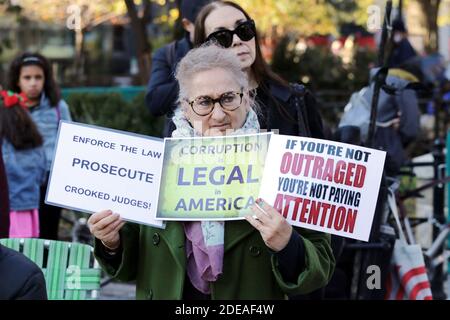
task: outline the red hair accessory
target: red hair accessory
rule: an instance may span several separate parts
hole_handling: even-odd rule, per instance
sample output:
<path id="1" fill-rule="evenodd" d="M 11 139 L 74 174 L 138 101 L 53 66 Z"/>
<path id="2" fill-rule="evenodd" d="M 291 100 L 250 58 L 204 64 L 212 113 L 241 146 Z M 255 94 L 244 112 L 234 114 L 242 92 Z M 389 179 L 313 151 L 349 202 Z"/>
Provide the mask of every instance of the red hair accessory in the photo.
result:
<path id="1" fill-rule="evenodd" d="M 28 106 L 28 100 L 25 94 L 24 93 L 18 94 L 11 91 L 2 90 L 1 92 L 0 90 L 0 95 L 3 99 L 4 105 L 7 109 L 16 105 L 20 105 L 22 107 L 27 108 Z"/>

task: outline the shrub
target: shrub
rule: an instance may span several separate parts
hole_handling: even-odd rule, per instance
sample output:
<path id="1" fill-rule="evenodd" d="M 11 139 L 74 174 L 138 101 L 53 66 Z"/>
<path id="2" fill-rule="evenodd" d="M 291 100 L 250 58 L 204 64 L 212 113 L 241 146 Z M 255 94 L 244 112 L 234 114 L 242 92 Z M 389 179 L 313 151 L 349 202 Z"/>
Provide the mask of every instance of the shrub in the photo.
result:
<path id="1" fill-rule="evenodd" d="M 127 102 L 120 93 L 104 93 L 100 94 L 94 93 L 71 93 L 66 100 L 70 108 L 72 116 L 74 121 L 84 123 L 136 133 L 151 136 L 158 137 L 162 137 L 163 121 L 163 117 L 157 118 L 152 116 L 147 109 L 144 102 L 144 93 L 137 95 L 131 102 Z"/>

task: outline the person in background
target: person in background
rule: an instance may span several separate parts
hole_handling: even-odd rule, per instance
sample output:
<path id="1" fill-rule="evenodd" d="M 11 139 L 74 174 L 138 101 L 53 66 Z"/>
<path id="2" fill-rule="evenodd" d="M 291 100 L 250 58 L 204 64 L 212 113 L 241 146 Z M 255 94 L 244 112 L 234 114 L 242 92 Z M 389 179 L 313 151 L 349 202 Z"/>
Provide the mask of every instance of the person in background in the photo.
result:
<path id="1" fill-rule="evenodd" d="M 41 195 L 39 208 L 40 212 L 40 237 L 44 239 L 49 239 L 58 240 L 58 235 L 59 221 L 61 213 L 61 208 L 45 204 L 45 196 L 48 183 L 48 179 L 54 152 L 58 130 L 60 120 L 71 120 L 69 108 L 65 101 L 61 99 L 59 89 L 55 81 L 50 63 L 44 56 L 36 53 L 25 53 L 20 55 L 15 59 L 11 63 L 8 74 L 8 89 L 17 93 L 23 93 L 27 98 L 30 105 L 28 109 L 39 131 L 43 138 L 43 142 L 46 159 L 46 178 L 41 187 Z"/>
<path id="2" fill-rule="evenodd" d="M 261 129 L 275 132 L 286 135 L 303 136 L 324 139 L 326 136 L 320 113 L 313 94 L 303 86 L 295 83 L 289 83 L 273 72 L 263 58 L 260 42 L 260 37 L 257 31 L 256 23 L 248 13 L 239 5 L 232 1 L 223 1 L 217 0 L 203 7 L 196 20 L 195 27 L 194 46 L 198 47 L 210 42 L 215 43 L 235 54 L 238 58 L 250 84 L 251 94 L 262 111 L 258 113 L 258 120 Z M 304 296 L 291 296 L 292 299 L 319 299 L 323 294 L 323 289 Z"/>
<path id="3" fill-rule="evenodd" d="M 207 42 L 213 42 L 234 53 L 239 59 L 242 69 L 249 80 L 251 92 L 253 97 L 261 108 L 258 118 L 261 129 L 270 130 L 278 130 L 278 133 L 286 135 L 305 136 L 323 139 L 325 137 L 322 122 L 313 95 L 307 90 L 297 84 L 290 84 L 272 71 L 264 60 L 262 54 L 255 22 L 241 6 L 231 1 L 214 1 L 202 8 L 196 20 L 195 29 L 194 46 L 198 47 Z"/>
<path id="4" fill-rule="evenodd" d="M 392 40 L 392 50 L 388 60 L 388 68 L 397 68 L 405 64 L 409 60 L 417 56 L 417 54 L 408 39 L 408 35 L 407 30 L 403 21 L 400 17 L 397 17 L 392 24 L 393 35 Z"/>
<path id="5" fill-rule="evenodd" d="M 9 213 L 9 238 L 22 238 L 39 237 L 39 209 L 40 187 L 45 177 L 46 167 L 46 160 L 44 150 L 42 146 L 43 140 L 27 109 L 27 99 L 23 96 L 10 92 L 4 91 L 0 91 L 0 137 L 2 137 L 2 142 L 1 151 L 8 183 L 10 212 Z"/>
<path id="6" fill-rule="evenodd" d="M 10 226 L 9 217 L 9 200 L 7 179 L 3 159 L 2 152 L 0 152 L 0 238 L 9 238 L 9 224 Z M 2 138 L 0 135 L 0 150 L 2 146 Z M 0 133 L 2 130 L 0 126 Z"/>
<path id="7" fill-rule="evenodd" d="M 387 152 L 387 156 L 385 164 L 386 174 L 393 177 L 399 173 L 401 166 L 405 164 L 407 160 L 406 147 L 417 138 L 420 132 L 420 112 L 417 94 L 414 87 L 422 82 L 423 75 L 420 69 L 413 64 L 409 63 L 405 63 L 396 68 L 389 68 L 386 80 L 386 84 L 390 91 L 381 90 L 379 95 L 376 128 L 374 140 L 374 148 L 380 149 Z M 367 139 L 370 113 L 364 112 L 371 104 L 375 84 L 372 80 L 369 84 L 358 92 L 353 94 L 346 108 L 339 125 L 340 128 L 346 126 L 359 125 L 361 130 L 361 135 L 363 142 Z M 380 68 L 374 68 L 370 72 L 373 80 Z"/>
<path id="8" fill-rule="evenodd" d="M 145 98 L 145 102 L 152 115 L 157 116 L 166 116 L 163 135 L 165 137 L 170 137 L 174 129 L 174 125 L 171 119 L 173 115 L 173 111 L 176 107 L 176 102 L 178 90 L 178 85 L 174 76 L 177 64 L 187 53 L 191 49 L 194 35 L 194 23 L 197 15 L 201 8 L 212 0 L 182 0 L 180 11 L 181 9 L 182 23 L 183 27 L 186 32 L 184 37 L 180 40 L 174 41 L 156 51 L 153 56 L 151 73 Z"/>
<path id="9" fill-rule="evenodd" d="M 47 300 L 47 296 L 45 279 L 42 270 L 33 262 L 21 253 L 8 248 L 0 244 L 0 300 Z"/>

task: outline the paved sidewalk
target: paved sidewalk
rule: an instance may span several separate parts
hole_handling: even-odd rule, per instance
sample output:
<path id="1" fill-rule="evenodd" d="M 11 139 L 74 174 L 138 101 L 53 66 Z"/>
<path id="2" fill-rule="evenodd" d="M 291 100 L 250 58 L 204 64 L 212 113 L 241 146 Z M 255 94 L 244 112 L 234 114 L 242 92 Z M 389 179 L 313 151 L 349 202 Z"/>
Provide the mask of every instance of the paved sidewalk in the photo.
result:
<path id="1" fill-rule="evenodd" d="M 100 292 L 99 300 L 135 300 L 135 285 L 133 284 L 126 283 L 110 282 L 109 284 L 103 287 Z M 446 288 L 447 300 L 450 300 L 450 277 L 448 277 L 445 288 Z"/>
<path id="2" fill-rule="evenodd" d="M 448 275 L 447 278 L 446 284 L 445 288 L 447 296 L 447 300 L 450 300 L 450 275 Z"/>
<path id="3" fill-rule="evenodd" d="M 101 288 L 99 298 L 99 300 L 135 300 L 135 284 L 129 283 L 113 282 L 108 283 L 108 284 Z"/>

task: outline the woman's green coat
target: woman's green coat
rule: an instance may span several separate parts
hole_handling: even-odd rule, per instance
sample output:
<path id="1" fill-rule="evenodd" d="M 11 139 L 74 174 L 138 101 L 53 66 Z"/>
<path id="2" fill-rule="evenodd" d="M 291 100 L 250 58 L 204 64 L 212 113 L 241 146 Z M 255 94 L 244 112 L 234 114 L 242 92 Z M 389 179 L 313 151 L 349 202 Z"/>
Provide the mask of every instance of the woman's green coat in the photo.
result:
<path id="1" fill-rule="evenodd" d="M 259 232 L 245 221 L 231 221 L 225 223 L 225 236 L 223 273 L 216 282 L 211 284 L 211 299 L 285 299 L 287 295 L 305 294 L 325 286 L 330 279 L 334 270 L 335 262 L 330 243 L 330 235 L 306 229 L 296 228 L 304 241 L 305 252 L 306 256 L 304 268 L 298 277 L 296 283 L 288 283 L 284 281 L 278 269 L 276 257 L 270 253 L 263 241 Z M 183 299 L 183 287 L 186 280 L 186 267 L 185 236 L 182 223 L 169 221 L 164 230 L 156 228 L 127 223 L 121 230 L 122 251 L 115 264 L 98 250 L 101 245 L 97 239 L 95 246 L 96 256 L 103 268 L 112 276 L 123 281 L 129 281 L 136 280 L 137 299 Z"/>

